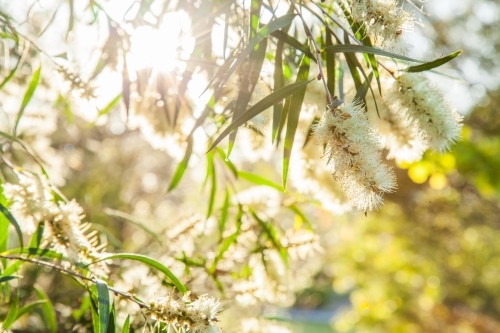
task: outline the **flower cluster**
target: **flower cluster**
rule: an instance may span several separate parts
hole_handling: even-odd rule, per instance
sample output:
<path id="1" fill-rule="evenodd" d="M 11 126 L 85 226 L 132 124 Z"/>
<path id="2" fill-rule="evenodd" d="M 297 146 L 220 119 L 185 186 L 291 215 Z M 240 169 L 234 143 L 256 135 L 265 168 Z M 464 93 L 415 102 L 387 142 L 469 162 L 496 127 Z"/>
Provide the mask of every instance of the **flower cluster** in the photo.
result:
<path id="1" fill-rule="evenodd" d="M 397 155 L 401 151 L 409 151 L 411 156 L 416 156 L 420 157 L 422 152 L 429 148 L 439 152 L 443 152 L 449 149 L 450 145 L 460 137 L 462 118 L 444 98 L 438 90 L 423 74 L 415 73 L 404 73 L 395 80 L 387 92 L 385 102 L 390 117 L 394 118 L 394 124 L 399 124 L 400 128 L 393 127 L 393 133 L 397 133 L 401 136 L 405 130 L 402 126 L 406 128 L 405 140 L 407 144 L 402 144 L 400 139 L 388 144 L 393 155 Z"/>
<path id="2" fill-rule="evenodd" d="M 153 319 L 165 323 L 173 328 L 177 332 L 206 333 L 216 333 L 220 331 L 216 324 L 218 321 L 217 315 L 221 308 L 220 302 L 206 295 L 202 295 L 192 302 L 190 300 L 189 293 L 181 297 L 176 297 L 173 293 L 161 298 L 151 300 L 149 305 L 150 307 L 146 313 Z"/>
<path id="3" fill-rule="evenodd" d="M 327 110 L 317 125 L 313 129 L 313 136 L 316 142 L 325 147 L 327 157 L 334 177 L 340 184 L 347 197 L 353 205 L 362 210 L 377 210 L 383 203 L 382 194 L 392 192 L 396 186 L 394 173 L 391 168 L 382 163 L 381 154 L 380 136 L 370 125 L 361 103 L 354 103 L 349 105 Z"/>
<path id="4" fill-rule="evenodd" d="M 396 41 L 404 32 L 413 30 L 414 24 L 414 18 L 412 14 L 399 6 L 397 1 L 391 0 L 351 0 L 351 14 L 355 22 L 360 23 L 364 23 L 368 34 L 374 38 L 376 45 L 394 47 Z"/>
<path id="5" fill-rule="evenodd" d="M 90 223 L 82 223 L 83 216 L 83 209 L 74 201 L 56 203 L 52 190 L 46 179 L 40 176 L 28 173 L 18 173 L 19 184 L 4 183 L 3 188 L 5 197 L 11 202 L 10 211 L 26 234 L 32 234 L 40 223 L 44 223 L 44 238 L 46 245 L 51 245 L 57 251 L 68 258 L 73 263 L 89 264 L 102 258 L 101 250 L 105 245 L 98 246 L 98 240 L 95 234 L 84 234 L 90 227 Z M 108 272 L 105 263 L 99 262 L 94 268 L 93 273 L 102 276 Z"/>

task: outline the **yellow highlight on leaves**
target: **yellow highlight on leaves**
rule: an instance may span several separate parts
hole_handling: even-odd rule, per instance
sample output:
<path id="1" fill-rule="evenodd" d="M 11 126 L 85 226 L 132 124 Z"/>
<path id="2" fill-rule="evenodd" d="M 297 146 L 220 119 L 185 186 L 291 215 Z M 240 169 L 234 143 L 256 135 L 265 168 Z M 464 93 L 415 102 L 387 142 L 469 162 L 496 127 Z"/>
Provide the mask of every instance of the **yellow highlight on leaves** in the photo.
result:
<path id="1" fill-rule="evenodd" d="M 440 190 L 446 187 L 448 183 L 445 175 L 441 173 L 436 173 L 432 175 L 429 180 L 429 184 L 431 187 L 432 188 L 436 190 Z"/>

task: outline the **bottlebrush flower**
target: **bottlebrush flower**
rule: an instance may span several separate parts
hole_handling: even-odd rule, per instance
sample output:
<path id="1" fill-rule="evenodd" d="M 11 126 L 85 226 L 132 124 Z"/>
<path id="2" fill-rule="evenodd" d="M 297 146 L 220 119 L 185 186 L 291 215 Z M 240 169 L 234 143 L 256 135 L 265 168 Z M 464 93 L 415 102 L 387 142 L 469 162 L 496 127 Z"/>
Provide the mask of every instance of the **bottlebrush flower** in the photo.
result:
<path id="1" fill-rule="evenodd" d="M 385 102 L 392 114 L 398 114 L 405 119 L 412 123 L 412 127 L 416 126 L 423 133 L 429 148 L 439 152 L 443 152 L 449 149 L 451 144 L 458 140 L 460 136 L 462 125 L 462 118 L 444 98 L 437 88 L 423 74 L 417 73 L 404 73 L 397 78 L 387 92 Z"/>
<path id="2" fill-rule="evenodd" d="M 313 136 L 316 142 L 325 147 L 325 152 L 334 177 L 340 184 L 347 197 L 353 205 L 362 210 L 377 210 L 383 203 L 382 195 L 393 191 L 396 186 L 394 173 L 390 167 L 382 163 L 381 152 L 380 135 L 370 126 L 367 116 L 360 103 L 354 103 L 349 105 L 336 108 L 332 110 L 327 110 L 320 121 L 313 129 Z"/>

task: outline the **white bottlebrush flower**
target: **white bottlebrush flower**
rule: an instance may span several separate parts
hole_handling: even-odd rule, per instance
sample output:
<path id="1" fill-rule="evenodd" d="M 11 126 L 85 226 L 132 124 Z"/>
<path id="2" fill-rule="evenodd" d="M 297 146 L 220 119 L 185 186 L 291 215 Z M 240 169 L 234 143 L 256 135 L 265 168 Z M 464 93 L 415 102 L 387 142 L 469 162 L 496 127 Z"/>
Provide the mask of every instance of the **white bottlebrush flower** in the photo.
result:
<path id="1" fill-rule="evenodd" d="M 388 150 L 387 159 L 395 159 L 399 162 L 414 162 L 420 160 L 428 145 L 425 134 L 420 128 L 415 120 L 408 116 L 407 112 L 403 110 L 396 110 L 393 108 L 388 108 L 380 112 L 380 119 L 375 120 L 378 124 L 378 128 L 382 137 L 382 142 L 384 146 Z"/>
<path id="2" fill-rule="evenodd" d="M 392 192 L 396 186 L 394 173 L 391 168 L 383 163 L 381 157 L 380 135 L 370 125 L 361 104 L 354 103 L 349 105 L 326 111 L 320 121 L 313 129 L 313 136 L 317 143 L 326 147 L 325 154 L 331 167 L 334 178 L 339 181 L 344 192 L 353 205 L 362 210 L 377 210 L 383 203 L 382 194 Z"/>
<path id="3" fill-rule="evenodd" d="M 437 88 L 422 74 L 416 73 L 405 73 L 397 77 L 387 93 L 385 102 L 391 113 L 400 115 L 416 126 L 424 133 L 426 142 L 430 148 L 439 152 L 443 152 L 449 149 L 451 144 L 459 139 L 462 126 L 461 122 L 462 118 L 444 98 Z"/>
<path id="4" fill-rule="evenodd" d="M 288 253 L 292 258 L 297 259 L 301 259 L 303 260 L 317 252 L 321 252 L 323 250 L 319 244 L 319 236 L 311 231 L 300 229 L 296 230 L 292 229 L 288 229 L 285 236 L 281 241 L 282 245 L 287 249 Z"/>
<path id="5" fill-rule="evenodd" d="M 150 307 L 146 312 L 152 319 L 166 323 L 180 332 L 203 333 L 208 333 L 221 332 L 216 325 L 218 321 L 217 315 L 221 310 L 221 306 L 219 301 L 206 295 L 201 296 L 193 302 L 190 301 L 189 294 L 182 297 L 177 297 L 172 294 L 170 294 L 165 297 L 151 300 L 149 305 Z"/>
<path id="6" fill-rule="evenodd" d="M 82 222 L 83 210 L 75 201 L 55 203 L 55 199 L 48 181 L 41 176 L 27 173 L 18 173 L 19 184 L 3 184 L 4 194 L 7 200 L 11 202 L 10 211 L 19 223 L 23 232 L 31 235 L 39 223 L 44 223 L 45 227 L 43 236 L 46 244 L 53 246 L 55 250 L 67 257 L 72 262 L 63 264 L 80 263 L 89 264 L 100 259 L 102 255 L 96 246 L 98 242 L 96 238 L 85 234 L 90 225 Z M 107 275 L 107 268 L 105 263 L 101 262 L 91 267 L 93 274 L 101 276 Z"/>
<path id="7" fill-rule="evenodd" d="M 42 222 L 49 218 L 57 208 L 54 202 L 50 187 L 46 179 L 32 174 L 17 173 L 19 184 L 13 184 L 7 183 L 3 184 L 3 189 L 6 199 L 12 203 L 9 209 L 20 225 L 23 232 L 29 235 L 34 232 L 39 222 Z"/>
<path id="8" fill-rule="evenodd" d="M 414 18 L 412 14 L 407 11 L 394 0 L 351 0 L 351 15 L 355 22 L 360 23 L 364 23 L 368 34 L 374 38 L 376 45 L 383 46 L 388 46 L 393 48 L 400 49 L 399 39 L 404 32 L 413 31 L 414 23 Z"/>

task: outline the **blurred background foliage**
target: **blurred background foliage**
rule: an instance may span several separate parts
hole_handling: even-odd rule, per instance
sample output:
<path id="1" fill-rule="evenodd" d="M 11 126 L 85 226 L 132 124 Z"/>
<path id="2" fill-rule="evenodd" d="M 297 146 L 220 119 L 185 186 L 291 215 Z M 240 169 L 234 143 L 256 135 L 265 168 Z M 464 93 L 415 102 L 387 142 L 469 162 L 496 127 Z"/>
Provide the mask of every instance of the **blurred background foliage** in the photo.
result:
<path id="1" fill-rule="evenodd" d="M 277 316 L 290 322 L 297 331 L 312 332 L 470 332 L 491 333 L 500 331 L 500 165 L 499 71 L 500 34 L 496 27 L 499 17 L 500 5 L 493 1 L 436 1 L 428 4 L 430 18 L 421 16 L 430 27 L 423 27 L 421 36 L 412 37 L 428 46 L 414 52 L 421 54 L 450 47 L 465 49 L 464 56 L 451 65 L 469 83 L 451 91 L 453 104 L 467 100 L 459 108 L 465 116 L 462 140 L 453 146 L 451 151 L 441 155 L 427 152 L 419 163 L 394 165 L 398 178 L 398 191 L 385 197 L 386 205 L 378 212 L 363 213 L 349 212 L 339 216 L 306 208 L 306 213 L 311 214 L 324 248 L 322 267 L 315 274 L 313 282 L 297 295 L 293 309 Z M 109 209 L 126 212 L 149 228 L 161 239 L 176 222 L 172 217 L 172 207 L 177 207 L 176 213 L 188 216 L 208 201 L 206 193 L 187 181 L 172 193 L 165 193 L 179 160 L 145 142 L 138 130 L 128 129 L 117 130 L 115 118 L 121 118 L 117 107 L 104 116 L 106 120 L 89 127 L 89 120 L 74 114 L 66 96 L 59 95 L 49 107 L 57 110 L 57 125 L 48 135 L 49 141 L 41 149 L 57 150 L 57 163 L 65 166 L 56 180 L 67 197 L 76 199 L 84 208 L 88 219 L 109 243 L 109 250 L 138 253 L 153 241 L 148 232 L 123 218 L 112 214 Z M 26 296 L 31 294 L 29 288 L 39 285 L 50 295 L 58 313 L 69 319 L 60 326 L 61 331 L 90 323 L 89 299 L 68 280 L 54 273 L 46 273 L 46 278 L 35 280 L 39 272 L 25 271 L 22 287 Z M 31 70 L 24 67 L 13 81 L 23 88 L 30 79 Z M 110 27 L 109 39 L 104 45 L 112 62 L 116 29 Z M 264 166 L 252 163 L 253 173 L 277 176 Z M 21 132 L 22 138 L 36 146 L 37 133 Z M 199 49 L 199 59 L 206 59 L 211 47 L 206 44 Z M 40 94 L 51 89 L 45 79 L 38 88 Z M 12 151 L 20 165 L 29 157 Z M 18 91 L 6 84 L 6 95 L 15 95 Z M 157 246 L 149 255 L 161 255 L 162 248 Z M 147 12 L 149 1 L 142 1 L 141 11 Z M 0 1 L 0 12 L 4 11 L 7 1 Z M 331 321 L 327 323 L 320 314 L 326 312 Z M 77 291 L 60 293 L 63 286 Z M 304 222 L 295 215 L 291 223 Z M 195 174 L 191 179 L 204 178 Z M 213 1 L 215 11 L 219 2 Z"/>

